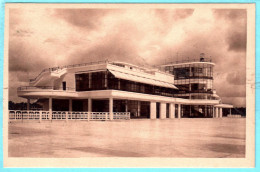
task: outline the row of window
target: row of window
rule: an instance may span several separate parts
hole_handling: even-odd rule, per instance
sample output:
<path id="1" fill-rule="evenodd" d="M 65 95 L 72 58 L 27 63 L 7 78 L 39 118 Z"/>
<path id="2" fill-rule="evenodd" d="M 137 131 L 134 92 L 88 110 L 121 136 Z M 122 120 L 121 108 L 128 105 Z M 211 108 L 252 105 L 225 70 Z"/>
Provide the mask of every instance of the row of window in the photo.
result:
<path id="1" fill-rule="evenodd" d="M 195 99 L 213 99 L 209 95 L 213 93 L 212 90 L 212 84 L 208 85 L 209 84 L 197 84 L 199 83 L 186 84 L 176 85 L 179 89 L 179 90 L 151 85 L 135 82 L 117 78 L 115 78 L 113 74 L 108 71 L 104 71 L 100 72 L 97 72 L 80 74 L 76 74 L 75 79 L 76 77 L 76 91 L 80 91 L 101 90 L 111 89 L 120 90 L 134 92 L 148 94 L 165 96 L 170 97 L 180 97 L 190 99 L 188 98 Z M 207 96 L 206 96 L 202 94 L 207 93 Z M 195 96 L 194 93 L 199 93 Z M 184 96 L 180 95 L 182 94 L 186 95 Z M 189 93 L 188 95 L 186 94 Z"/>
<path id="2" fill-rule="evenodd" d="M 80 74 L 76 74 L 76 91 L 83 91 L 98 90 L 111 89 L 127 91 L 149 94 L 166 96 L 171 97 L 178 92 L 178 90 L 162 87 L 145 84 L 116 78 L 108 71 L 104 71 L 100 72 L 88 73 Z"/>
<path id="3" fill-rule="evenodd" d="M 210 85 L 204 84 L 193 83 L 191 84 L 186 84 L 176 85 L 179 89 L 179 93 L 213 93 L 212 88 L 213 87 L 208 86 Z"/>
<path id="4" fill-rule="evenodd" d="M 185 93 L 181 94 L 178 94 L 174 95 L 175 97 L 187 99 L 204 99 L 213 100 L 217 100 L 217 98 L 212 96 L 212 94 L 210 93 Z"/>
<path id="5" fill-rule="evenodd" d="M 169 66 L 165 67 L 165 71 L 170 73 L 174 75 L 175 79 L 179 79 L 196 78 L 205 78 L 212 79 L 213 77 L 213 67 L 211 66 L 194 67 L 193 64 L 192 66 L 182 67 L 177 67 Z"/>

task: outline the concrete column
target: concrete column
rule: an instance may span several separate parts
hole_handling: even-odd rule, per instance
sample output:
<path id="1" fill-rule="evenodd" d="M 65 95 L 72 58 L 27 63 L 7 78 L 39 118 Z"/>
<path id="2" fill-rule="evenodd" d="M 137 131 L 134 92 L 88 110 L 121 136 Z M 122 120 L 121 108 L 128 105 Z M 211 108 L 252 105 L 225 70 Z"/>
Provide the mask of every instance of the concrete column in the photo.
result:
<path id="1" fill-rule="evenodd" d="M 219 116 L 221 119 L 223 115 L 222 108 L 220 108 L 219 112 Z"/>
<path id="2" fill-rule="evenodd" d="M 211 113 L 213 113 L 212 117 L 215 118 L 215 107 L 213 107 L 213 112 Z"/>
<path id="3" fill-rule="evenodd" d="M 150 102 L 150 119 L 156 119 L 156 102 Z"/>
<path id="4" fill-rule="evenodd" d="M 30 109 L 30 99 L 28 97 L 27 102 L 27 111 L 31 110 Z"/>
<path id="5" fill-rule="evenodd" d="M 90 121 L 92 109 L 92 99 L 90 98 L 88 98 L 88 121 Z"/>
<path id="6" fill-rule="evenodd" d="M 109 112 L 110 120 L 113 120 L 113 98 L 109 98 Z"/>
<path id="7" fill-rule="evenodd" d="M 178 104 L 178 118 L 181 118 L 181 104 Z"/>
<path id="8" fill-rule="evenodd" d="M 169 113 L 169 118 L 171 119 L 175 118 L 175 104 L 171 103 L 169 105 L 169 111 L 170 115 Z"/>
<path id="9" fill-rule="evenodd" d="M 92 112 L 92 99 L 90 98 L 88 98 L 88 112 Z"/>
<path id="10" fill-rule="evenodd" d="M 219 113 L 218 108 L 217 106 L 215 112 L 215 117 L 218 118 L 219 117 Z"/>
<path id="11" fill-rule="evenodd" d="M 72 99 L 69 99 L 69 110 L 71 113 L 72 109 Z"/>
<path id="12" fill-rule="evenodd" d="M 52 120 L 52 98 L 49 98 L 49 120 Z"/>
<path id="13" fill-rule="evenodd" d="M 160 106 L 160 119 L 165 119 L 166 117 L 166 103 L 162 103 L 161 101 Z"/>
<path id="14" fill-rule="evenodd" d="M 231 108 L 230 109 L 230 115 L 232 115 Z"/>

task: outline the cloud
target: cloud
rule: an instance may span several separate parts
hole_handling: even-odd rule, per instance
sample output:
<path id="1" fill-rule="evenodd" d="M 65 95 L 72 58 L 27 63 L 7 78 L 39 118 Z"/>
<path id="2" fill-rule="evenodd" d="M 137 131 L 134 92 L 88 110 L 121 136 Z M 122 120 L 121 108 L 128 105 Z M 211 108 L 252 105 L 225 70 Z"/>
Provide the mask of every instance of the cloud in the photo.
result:
<path id="1" fill-rule="evenodd" d="M 54 16 L 58 17 L 64 20 L 72 25 L 79 27 L 84 27 L 84 29 L 92 30 L 95 29 L 99 28 L 99 25 L 103 23 L 102 22 L 101 19 L 109 13 L 116 10 L 102 9 L 58 9 L 56 10 L 55 11 Z"/>
<path id="2" fill-rule="evenodd" d="M 246 83 L 246 79 L 245 72 L 241 73 L 235 72 L 231 73 L 229 73 L 227 77 L 227 80 L 230 84 L 235 85 L 244 85 Z"/>
<path id="3" fill-rule="evenodd" d="M 232 51 L 245 51 L 246 49 L 246 40 L 247 40 L 245 32 L 239 31 L 233 31 L 227 39 L 228 45 L 229 43 L 229 47 L 228 49 Z"/>
<path id="4" fill-rule="evenodd" d="M 42 68 L 48 66 L 48 61 L 41 55 L 45 55 L 39 53 L 39 47 L 32 44 L 28 44 L 28 42 L 24 42 L 26 41 L 16 39 L 16 41 L 10 40 L 9 49 L 9 70 L 11 71 L 30 72 L 34 72 L 39 70 L 39 68 Z"/>
<path id="5" fill-rule="evenodd" d="M 246 38 L 247 24 L 246 26 L 247 19 L 247 11 L 244 9 L 219 9 L 217 10 L 213 10 L 214 15 L 219 22 L 224 23 L 220 26 L 227 25 L 223 27 L 227 27 L 226 32 L 226 41 L 228 45 L 228 50 L 231 51 L 246 51 L 246 43 L 247 37 Z"/>

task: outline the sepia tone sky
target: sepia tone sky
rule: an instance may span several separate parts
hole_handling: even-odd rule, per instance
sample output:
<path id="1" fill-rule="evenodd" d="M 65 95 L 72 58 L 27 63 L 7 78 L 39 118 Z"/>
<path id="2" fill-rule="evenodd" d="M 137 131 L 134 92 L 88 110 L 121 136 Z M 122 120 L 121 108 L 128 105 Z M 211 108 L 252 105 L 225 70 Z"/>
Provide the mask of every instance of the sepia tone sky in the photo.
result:
<path id="1" fill-rule="evenodd" d="M 13 101 L 18 102 L 27 100 L 17 97 L 16 90 L 18 86 L 24 86 L 28 85 L 28 80 L 36 77 L 44 68 L 102 60 L 118 60 L 140 65 L 158 65 L 177 60 L 199 58 L 199 53 L 205 53 L 207 57 L 211 57 L 216 65 L 214 69 L 214 85 L 218 95 L 222 97 L 223 103 L 231 103 L 236 106 L 245 106 L 246 102 L 245 98 L 246 94 L 245 86 L 246 80 L 246 10 L 241 9 L 209 9 L 205 8 L 185 9 L 68 9 L 57 9 L 48 8 L 44 9 L 10 9 L 9 32 L 9 98 Z"/>

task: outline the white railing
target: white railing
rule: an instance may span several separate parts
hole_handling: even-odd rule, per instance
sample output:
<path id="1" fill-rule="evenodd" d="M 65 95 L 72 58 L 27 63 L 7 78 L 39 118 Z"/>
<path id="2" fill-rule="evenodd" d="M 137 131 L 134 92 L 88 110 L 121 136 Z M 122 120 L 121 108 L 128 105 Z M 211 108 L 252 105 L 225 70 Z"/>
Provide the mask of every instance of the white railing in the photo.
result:
<path id="1" fill-rule="evenodd" d="M 113 119 L 130 119 L 130 112 L 114 112 L 113 115 Z"/>
<path id="2" fill-rule="evenodd" d="M 243 117 L 239 114 L 230 114 L 228 115 L 227 116 L 227 117 L 232 118 L 239 118 Z"/>
<path id="3" fill-rule="evenodd" d="M 24 120 L 36 120 L 40 121 L 45 120 L 67 120 L 65 121 L 72 120 L 89 120 L 87 121 L 94 120 L 110 120 L 110 113 L 108 112 L 89 112 L 61 111 L 52 111 L 52 114 L 48 111 L 35 111 L 17 110 L 10 110 L 9 113 L 9 121 Z M 130 118 L 130 112 L 113 112 L 113 119 L 120 120 L 129 120 Z"/>

